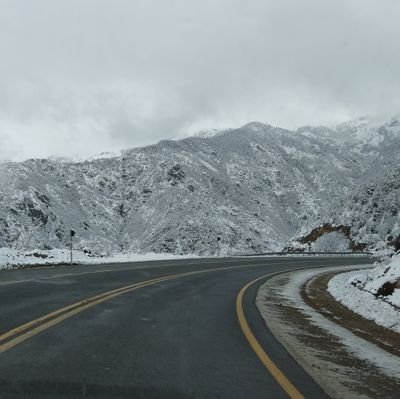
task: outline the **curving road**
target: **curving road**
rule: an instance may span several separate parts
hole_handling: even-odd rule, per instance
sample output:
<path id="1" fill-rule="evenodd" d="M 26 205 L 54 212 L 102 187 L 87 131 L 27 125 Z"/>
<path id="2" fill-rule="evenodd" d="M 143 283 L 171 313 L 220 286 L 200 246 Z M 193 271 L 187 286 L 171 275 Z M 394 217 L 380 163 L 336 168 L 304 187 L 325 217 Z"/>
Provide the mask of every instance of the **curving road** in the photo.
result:
<path id="1" fill-rule="evenodd" d="M 248 282 L 270 273 L 307 267 L 370 263 L 366 257 L 295 257 L 275 258 L 237 258 L 184 260 L 91 266 L 77 266 L 0 272 L 0 398 L 161 398 L 165 399 L 214 398 L 246 399 L 261 398 L 322 398 L 327 397 L 268 331 L 254 304 L 257 288 L 267 277 L 258 280 L 242 293 L 243 297 L 237 302 L 238 293 Z M 283 380 L 272 375 L 273 371 L 260 360 L 260 351 L 281 372 Z M 243 322 L 247 322 L 249 331 L 260 346 L 258 353 L 249 345 L 249 332 L 243 331 Z M 238 304 L 242 306 L 244 320 L 238 321 Z"/>

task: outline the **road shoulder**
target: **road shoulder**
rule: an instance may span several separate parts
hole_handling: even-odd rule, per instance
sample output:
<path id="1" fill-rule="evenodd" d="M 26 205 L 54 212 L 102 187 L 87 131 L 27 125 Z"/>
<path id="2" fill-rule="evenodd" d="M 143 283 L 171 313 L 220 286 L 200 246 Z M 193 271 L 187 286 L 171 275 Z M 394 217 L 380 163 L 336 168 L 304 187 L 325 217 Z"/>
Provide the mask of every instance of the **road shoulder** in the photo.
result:
<path id="1" fill-rule="evenodd" d="M 397 338 L 390 332 L 383 334 L 372 328 L 369 334 L 367 332 L 371 325 L 361 323 L 358 317 L 336 302 L 326 291 L 326 283 L 333 274 L 350 268 L 333 268 L 291 272 L 275 276 L 268 280 L 259 289 L 256 300 L 257 307 L 270 330 L 296 360 L 330 397 L 339 398 L 357 397 L 362 398 L 374 398 L 378 397 L 393 398 L 397 397 L 400 381 L 398 374 L 400 363 L 398 348 L 393 347 L 393 341 Z"/>

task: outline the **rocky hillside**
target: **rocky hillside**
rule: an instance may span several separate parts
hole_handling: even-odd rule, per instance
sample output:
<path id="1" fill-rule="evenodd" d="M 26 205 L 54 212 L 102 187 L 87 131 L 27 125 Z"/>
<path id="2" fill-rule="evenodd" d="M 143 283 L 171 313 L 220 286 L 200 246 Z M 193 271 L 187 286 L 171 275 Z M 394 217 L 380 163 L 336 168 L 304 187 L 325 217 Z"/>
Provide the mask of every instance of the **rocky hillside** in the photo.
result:
<path id="1" fill-rule="evenodd" d="M 395 119 L 379 126 L 371 126 L 367 120 L 340 126 L 335 129 L 304 127 L 294 132 L 259 123 L 252 123 L 237 129 L 175 141 L 164 141 L 152 146 L 125 151 L 119 156 L 72 163 L 49 160 L 29 160 L 22 163 L 7 163 L 0 165 L 0 246 L 21 249 L 39 249 L 62 248 L 68 246 L 70 229 L 76 230 L 76 248 L 86 249 L 94 253 L 128 251 L 210 254 L 220 253 L 248 253 L 282 249 L 295 237 L 304 236 L 323 223 L 351 224 L 354 238 L 368 219 L 367 207 L 386 209 L 387 203 L 380 202 L 375 206 L 375 197 L 364 198 L 361 194 L 372 183 L 382 195 L 382 201 L 387 197 L 384 193 L 390 186 L 376 186 L 382 176 L 399 164 L 400 129 Z M 393 224 L 398 214 L 398 207 L 386 212 L 365 228 L 375 232 L 375 225 L 382 226 L 377 234 L 387 240 L 388 230 L 397 235 Z M 353 218 L 360 214 L 359 222 Z"/>
<path id="2" fill-rule="evenodd" d="M 355 193 L 349 198 L 347 207 L 343 213 L 339 214 L 336 218 L 346 224 L 352 226 L 352 236 L 355 241 L 364 243 L 370 247 L 381 249 L 388 247 L 397 253 L 400 249 L 400 168 L 390 168 L 388 172 L 379 177 L 375 177 L 372 181 L 355 190 Z"/>

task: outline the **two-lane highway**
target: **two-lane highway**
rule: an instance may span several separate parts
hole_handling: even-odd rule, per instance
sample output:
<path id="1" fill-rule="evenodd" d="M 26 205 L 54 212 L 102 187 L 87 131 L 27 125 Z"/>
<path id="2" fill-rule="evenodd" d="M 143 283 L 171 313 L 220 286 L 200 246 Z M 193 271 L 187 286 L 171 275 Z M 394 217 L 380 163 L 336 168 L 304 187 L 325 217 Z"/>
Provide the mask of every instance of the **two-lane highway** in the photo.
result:
<path id="1" fill-rule="evenodd" d="M 324 398 L 324 393 L 290 356 L 269 332 L 255 307 L 254 300 L 258 286 L 268 277 L 259 280 L 246 289 L 241 289 L 249 282 L 267 274 L 306 267 L 361 264 L 370 263 L 366 257 L 293 257 L 275 258 L 251 258 L 199 259 L 91 266 L 80 266 L 0 272 L 0 398 L 200 398 L 285 398 L 290 397 Z M 258 348 L 250 345 L 252 340 L 259 344 Z"/>

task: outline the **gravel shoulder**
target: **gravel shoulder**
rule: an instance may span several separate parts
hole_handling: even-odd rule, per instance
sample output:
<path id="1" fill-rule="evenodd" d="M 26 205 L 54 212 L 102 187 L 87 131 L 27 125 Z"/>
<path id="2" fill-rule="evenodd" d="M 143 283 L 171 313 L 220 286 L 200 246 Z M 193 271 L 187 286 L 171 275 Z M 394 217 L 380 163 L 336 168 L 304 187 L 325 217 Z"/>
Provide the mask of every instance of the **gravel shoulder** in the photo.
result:
<path id="1" fill-rule="evenodd" d="M 261 286 L 257 295 L 256 304 L 269 329 L 295 359 L 324 390 L 327 394 L 334 398 L 397 398 L 400 387 L 400 379 L 398 371 L 400 367 L 399 335 L 355 314 L 333 299 L 326 289 L 327 283 L 331 277 L 340 272 L 349 270 L 348 267 L 334 268 L 291 272 L 275 276 Z"/>

